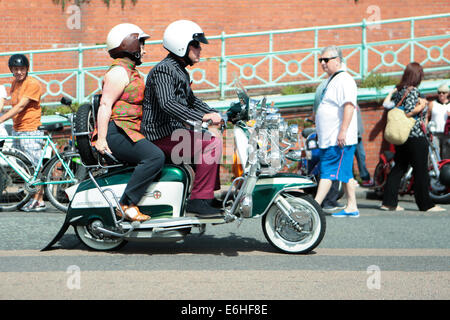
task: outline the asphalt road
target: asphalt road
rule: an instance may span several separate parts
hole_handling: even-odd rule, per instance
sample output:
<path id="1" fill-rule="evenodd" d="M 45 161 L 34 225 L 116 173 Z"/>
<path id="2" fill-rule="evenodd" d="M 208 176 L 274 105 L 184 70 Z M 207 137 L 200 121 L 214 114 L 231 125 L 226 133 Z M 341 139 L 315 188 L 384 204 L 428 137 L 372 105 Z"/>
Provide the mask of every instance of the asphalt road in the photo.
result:
<path id="1" fill-rule="evenodd" d="M 101 299 L 202 300 L 245 299 L 263 301 L 267 300 L 342 299 L 450 299 L 450 205 L 443 205 L 448 211 L 436 213 L 419 212 L 411 197 L 405 197 L 400 203 L 407 209 L 403 212 L 386 212 L 378 210 L 379 200 L 358 199 L 361 216 L 357 218 L 327 218 L 327 230 L 323 242 L 309 255 L 288 255 L 277 252 L 264 238 L 260 219 L 247 219 L 239 226 L 235 223 L 208 227 L 204 235 L 192 234 L 180 243 L 129 243 L 118 252 L 93 252 L 79 242 L 71 227 L 52 251 L 39 252 L 58 231 L 65 217 L 53 209 L 44 213 L 0 212 L 0 299 Z"/>

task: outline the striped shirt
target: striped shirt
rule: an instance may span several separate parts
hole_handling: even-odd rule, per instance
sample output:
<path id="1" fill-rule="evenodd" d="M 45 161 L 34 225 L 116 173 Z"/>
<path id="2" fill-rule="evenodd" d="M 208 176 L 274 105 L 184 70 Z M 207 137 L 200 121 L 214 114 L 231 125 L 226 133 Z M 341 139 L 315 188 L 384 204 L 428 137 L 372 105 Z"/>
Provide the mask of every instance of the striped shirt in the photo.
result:
<path id="1" fill-rule="evenodd" d="M 179 128 L 185 128 L 184 124 L 190 121 L 202 121 L 204 114 L 217 112 L 195 96 L 190 86 L 190 77 L 184 66 L 179 63 L 170 53 L 166 58 L 156 65 L 149 73 L 147 77 L 143 106 L 143 117 L 141 127 L 141 132 L 151 141 L 157 140 L 170 135 L 175 130 Z"/>

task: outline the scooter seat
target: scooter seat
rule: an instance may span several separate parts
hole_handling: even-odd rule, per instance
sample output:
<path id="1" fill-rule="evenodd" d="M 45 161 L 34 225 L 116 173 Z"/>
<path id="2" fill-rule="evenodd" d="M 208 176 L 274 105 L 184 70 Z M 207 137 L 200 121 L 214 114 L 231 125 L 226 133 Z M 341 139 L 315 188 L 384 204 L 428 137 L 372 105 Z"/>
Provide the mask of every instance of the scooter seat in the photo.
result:
<path id="1" fill-rule="evenodd" d="M 101 155 L 101 156 L 106 162 L 109 165 L 117 165 L 130 166 L 134 166 L 136 165 L 132 165 L 126 162 L 124 162 L 116 158 L 113 154 L 106 152 Z"/>

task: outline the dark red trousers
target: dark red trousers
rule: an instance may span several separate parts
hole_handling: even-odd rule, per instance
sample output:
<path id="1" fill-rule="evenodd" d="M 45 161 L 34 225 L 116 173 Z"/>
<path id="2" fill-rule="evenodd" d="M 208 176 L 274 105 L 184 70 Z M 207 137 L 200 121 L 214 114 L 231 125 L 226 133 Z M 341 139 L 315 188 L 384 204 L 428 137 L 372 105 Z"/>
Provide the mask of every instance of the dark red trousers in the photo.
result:
<path id="1" fill-rule="evenodd" d="M 213 136 L 206 132 L 195 132 L 191 130 L 183 129 L 178 129 L 172 133 L 172 135 L 152 142 L 160 148 L 171 162 L 175 164 L 193 164 L 195 175 L 193 188 L 190 199 L 210 199 L 214 198 L 214 190 L 220 190 L 220 184 L 219 167 L 223 148 L 222 139 Z"/>

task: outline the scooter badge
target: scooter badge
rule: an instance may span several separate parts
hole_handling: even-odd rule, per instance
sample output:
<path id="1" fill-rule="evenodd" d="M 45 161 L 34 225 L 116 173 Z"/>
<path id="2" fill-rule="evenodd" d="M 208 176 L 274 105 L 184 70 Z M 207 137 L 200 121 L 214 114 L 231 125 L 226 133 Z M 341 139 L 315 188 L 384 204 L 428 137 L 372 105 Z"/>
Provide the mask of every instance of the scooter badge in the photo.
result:
<path id="1" fill-rule="evenodd" d="M 150 196 L 155 198 L 156 199 L 160 199 L 161 197 L 161 192 L 157 190 L 154 191 L 154 192 L 149 195 Z"/>

